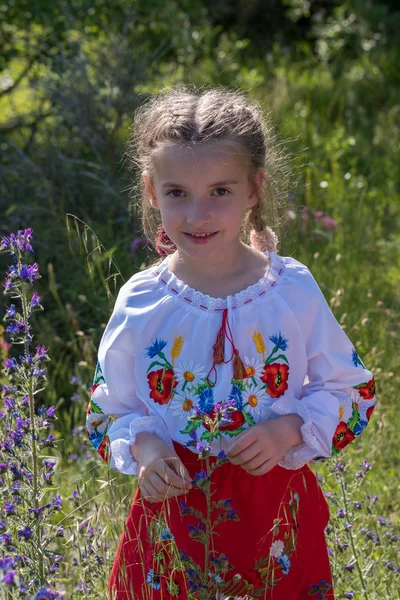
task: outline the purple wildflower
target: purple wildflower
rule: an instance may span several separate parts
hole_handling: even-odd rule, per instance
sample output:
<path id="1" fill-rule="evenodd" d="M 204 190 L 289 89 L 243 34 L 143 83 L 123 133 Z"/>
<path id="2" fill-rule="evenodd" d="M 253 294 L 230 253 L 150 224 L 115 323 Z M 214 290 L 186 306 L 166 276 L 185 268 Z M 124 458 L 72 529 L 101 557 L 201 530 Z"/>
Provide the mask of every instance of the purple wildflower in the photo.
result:
<path id="1" fill-rule="evenodd" d="M 15 399 L 7 396 L 4 399 L 4 408 L 11 410 L 14 408 L 15 404 Z"/>
<path id="2" fill-rule="evenodd" d="M 17 334 L 23 332 L 28 329 L 24 321 L 22 320 L 20 321 L 15 321 L 9 325 L 6 329 L 6 332 L 14 334 Z"/>
<path id="3" fill-rule="evenodd" d="M 62 500 L 61 496 L 57 496 L 57 497 L 52 499 L 52 505 L 55 510 L 61 510 L 62 504 Z"/>
<path id="4" fill-rule="evenodd" d="M 4 362 L 4 365 L 5 369 L 16 369 L 18 365 L 16 360 L 17 359 L 13 358 L 12 359 L 6 358 Z"/>
<path id="5" fill-rule="evenodd" d="M 40 304 L 41 299 L 40 295 L 36 292 L 34 292 L 31 299 L 31 306 L 34 307 Z"/>
<path id="6" fill-rule="evenodd" d="M 40 362 L 43 362 L 47 357 L 47 349 L 43 346 L 37 345 L 36 350 L 36 355 L 40 360 L 41 358 Z"/>
<path id="7" fill-rule="evenodd" d="M 147 237 L 143 236 L 144 237 L 139 237 L 133 240 L 131 244 L 130 251 L 130 256 L 134 258 L 138 253 L 138 251 L 145 248 L 149 241 Z"/>
<path id="8" fill-rule="evenodd" d="M 13 232 L 8 236 L 3 237 L 0 242 L 0 250 L 5 249 L 10 249 L 14 254 L 16 250 L 20 250 L 22 252 L 27 251 L 33 253 L 32 247 L 30 243 L 30 239 L 32 235 L 32 228 L 28 228 L 24 230 L 19 230 L 16 236 Z"/>
<path id="9" fill-rule="evenodd" d="M 16 314 L 16 309 L 14 304 L 12 304 L 6 311 L 6 313 L 7 317 L 12 318 L 14 318 Z"/>
<path id="10" fill-rule="evenodd" d="M 12 538 L 11 534 L 7 533 L 5 533 L 1 535 L 0 538 L 1 543 L 4 543 L 5 546 L 7 546 L 11 543 L 12 539 Z"/>
<path id="11" fill-rule="evenodd" d="M 47 417 L 54 417 L 56 409 L 56 407 L 54 406 L 52 406 L 47 409 L 46 414 Z"/>
<path id="12" fill-rule="evenodd" d="M 56 464 L 56 461 L 49 460 L 45 459 L 44 462 L 44 466 L 45 464 L 46 469 L 51 470 L 53 469 Z"/>
<path id="13" fill-rule="evenodd" d="M 4 575 L 2 582 L 6 584 L 7 585 L 12 586 L 14 583 L 15 576 L 17 571 L 11 570 Z"/>
<path id="14" fill-rule="evenodd" d="M 18 539 L 20 540 L 25 539 L 29 539 L 33 534 L 32 530 L 28 527 L 26 526 L 24 529 L 18 530 Z"/>
<path id="15" fill-rule="evenodd" d="M 15 512 L 15 506 L 14 504 L 9 502 L 5 502 L 3 506 L 5 513 L 10 514 L 14 514 Z"/>

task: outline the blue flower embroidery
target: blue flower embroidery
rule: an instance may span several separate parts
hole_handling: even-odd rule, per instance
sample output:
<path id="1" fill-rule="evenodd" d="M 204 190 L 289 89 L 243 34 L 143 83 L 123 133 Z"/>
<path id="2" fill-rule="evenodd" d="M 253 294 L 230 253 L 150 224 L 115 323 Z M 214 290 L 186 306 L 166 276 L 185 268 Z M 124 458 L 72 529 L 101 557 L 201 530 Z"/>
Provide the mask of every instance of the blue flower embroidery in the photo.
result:
<path id="1" fill-rule="evenodd" d="M 149 358 L 153 358 L 161 352 L 167 344 L 167 342 L 163 340 L 159 339 L 161 340 L 156 339 L 153 343 L 152 345 L 147 348 L 146 349 L 146 354 Z"/>
<path id="2" fill-rule="evenodd" d="M 291 563 L 289 557 L 288 558 L 287 554 L 283 554 L 283 555 L 279 557 L 278 561 L 282 566 L 282 572 L 285 576 L 286 575 L 289 573 L 289 569 L 291 565 Z"/>
<path id="3" fill-rule="evenodd" d="M 287 350 L 288 346 L 288 340 L 279 332 L 278 336 L 277 334 L 276 334 L 269 337 L 270 341 L 274 343 L 280 350 L 285 351 Z"/>
<path id="4" fill-rule="evenodd" d="M 209 414 L 213 408 L 214 404 L 213 388 L 206 388 L 199 396 L 199 406 L 200 410 L 204 413 Z"/>
<path id="5" fill-rule="evenodd" d="M 160 582 L 160 576 L 157 572 L 156 574 L 152 569 L 149 569 L 149 571 L 147 575 L 146 581 L 150 587 L 154 588 L 152 589 L 160 590 L 161 587 Z"/>
<path id="6" fill-rule="evenodd" d="M 229 400 L 234 400 L 235 402 L 236 407 L 238 410 L 242 410 L 243 406 L 242 394 L 240 388 L 236 385 L 232 385 L 232 387 L 231 392 L 229 396 Z"/>
<path id="7" fill-rule="evenodd" d="M 96 450 L 97 450 L 101 443 L 104 436 L 104 433 L 98 432 L 96 429 L 90 433 L 89 438 L 90 442 L 91 442 Z"/>

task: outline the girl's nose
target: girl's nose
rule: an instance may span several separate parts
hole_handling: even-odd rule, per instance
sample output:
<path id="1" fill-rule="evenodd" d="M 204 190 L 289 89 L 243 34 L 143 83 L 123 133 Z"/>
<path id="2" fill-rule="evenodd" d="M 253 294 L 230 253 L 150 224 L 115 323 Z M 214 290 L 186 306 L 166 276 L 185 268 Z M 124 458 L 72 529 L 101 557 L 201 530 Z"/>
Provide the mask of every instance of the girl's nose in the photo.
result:
<path id="1" fill-rule="evenodd" d="M 188 211 L 187 220 L 188 223 L 194 226 L 198 226 L 203 225 L 211 221 L 211 217 L 210 212 L 206 203 L 200 201 L 198 202 L 193 202 L 190 207 Z"/>

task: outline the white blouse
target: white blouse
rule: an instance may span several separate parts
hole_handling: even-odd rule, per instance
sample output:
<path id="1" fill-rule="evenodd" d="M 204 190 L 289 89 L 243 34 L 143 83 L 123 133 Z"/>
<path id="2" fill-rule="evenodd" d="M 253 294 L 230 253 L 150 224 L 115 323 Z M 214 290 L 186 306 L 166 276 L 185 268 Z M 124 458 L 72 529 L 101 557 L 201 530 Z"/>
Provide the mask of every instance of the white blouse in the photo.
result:
<path id="1" fill-rule="evenodd" d="M 365 367 L 351 342 L 337 321 L 309 269 L 297 260 L 266 251 L 271 261 L 267 271 L 259 281 L 240 292 L 224 299 L 213 298 L 190 288 L 169 271 L 169 256 L 157 265 L 135 274 L 120 289 L 114 309 L 101 340 L 86 424 L 88 438 L 111 469 L 137 476 L 137 465 L 129 451 L 137 433 L 145 431 L 156 434 L 170 446 L 174 440 L 198 453 L 197 442 L 208 442 L 210 434 L 202 418 L 189 419 L 188 416 L 212 415 L 215 404 L 229 400 L 234 401 L 234 410 L 211 443 L 211 454 L 216 455 L 222 450 L 227 451 L 237 435 L 255 423 L 292 413 L 300 415 L 304 422 L 301 429 L 304 442 L 288 451 L 279 464 L 286 469 L 298 469 L 307 463 L 330 457 L 338 453 L 366 428 L 376 402 L 374 376 Z"/>

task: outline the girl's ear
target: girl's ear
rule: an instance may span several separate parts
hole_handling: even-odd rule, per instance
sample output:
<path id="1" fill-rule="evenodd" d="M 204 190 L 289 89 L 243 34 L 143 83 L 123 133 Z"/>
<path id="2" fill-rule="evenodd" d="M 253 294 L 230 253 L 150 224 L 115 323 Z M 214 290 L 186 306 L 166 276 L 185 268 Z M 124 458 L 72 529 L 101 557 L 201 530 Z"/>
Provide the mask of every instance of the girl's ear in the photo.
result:
<path id="1" fill-rule="evenodd" d="M 248 198 L 248 207 L 251 207 L 255 205 L 260 197 L 262 188 L 266 177 L 266 173 L 265 169 L 259 169 L 252 180 L 251 185 L 251 190 L 250 194 Z"/>
<path id="2" fill-rule="evenodd" d="M 150 204 L 153 208 L 157 209 L 159 208 L 155 191 L 154 187 L 151 181 L 151 178 L 149 172 L 145 171 L 142 174 L 144 185 L 145 190 L 146 198 Z"/>

